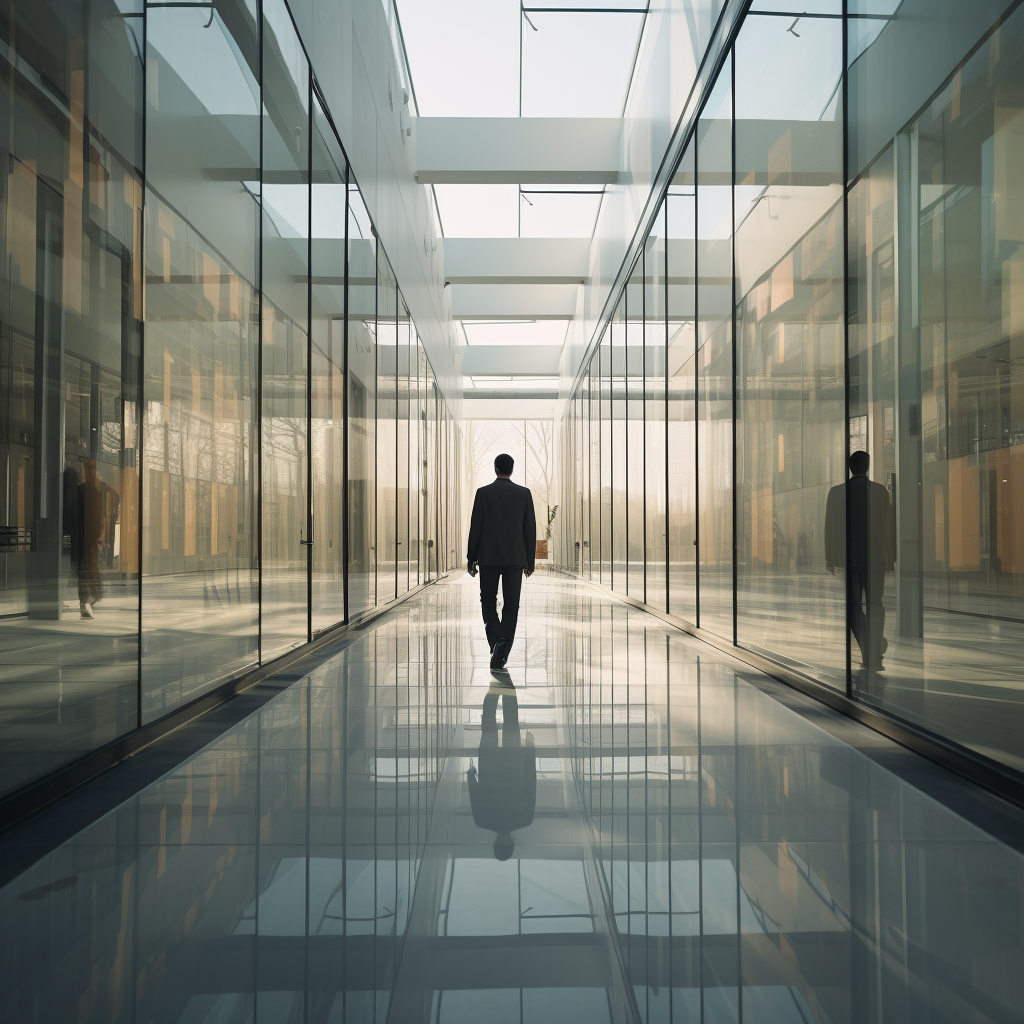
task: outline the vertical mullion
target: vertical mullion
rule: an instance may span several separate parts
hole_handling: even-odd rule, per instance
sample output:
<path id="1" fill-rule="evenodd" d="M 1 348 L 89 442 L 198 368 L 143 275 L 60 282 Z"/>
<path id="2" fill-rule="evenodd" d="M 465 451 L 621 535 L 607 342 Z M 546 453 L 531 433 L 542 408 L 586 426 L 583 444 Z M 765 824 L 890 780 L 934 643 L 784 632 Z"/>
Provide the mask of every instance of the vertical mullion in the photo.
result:
<path id="1" fill-rule="evenodd" d="M 379 314 L 380 299 L 379 274 L 379 239 L 373 230 L 375 263 L 374 268 L 375 304 L 374 315 L 374 403 L 373 408 L 374 430 L 374 470 L 373 535 L 374 539 L 373 554 L 373 603 L 375 608 L 379 604 L 378 581 L 379 539 L 378 523 L 379 519 L 378 498 L 380 487 L 378 410 L 380 405 L 379 382 L 380 319 Z"/>
<path id="2" fill-rule="evenodd" d="M 734 43 L 731 48 L 730 119 L 731 138 L 730 159 L 730 181 L 731 233 L 730 242 L 731 264 L 731 368 L 732 378 L 731 397 L 732 401 L 731 462 L 732 548 L 732 643 L 737 644 L 738 578 L 737 551 L 737 386 L 737 351 L 736 282 L 736 239 L 735 185 L 736 163 L 735 159 L 736 139 L 735 96 L 736 78 L 736 51 Z M 740 995 L 740 1019 L 742 1019 L 742 995 Z"/>
<path id="3" fill-rule="evenodd" d="M 349 292 L 350 288 L 349 241 L 349 193 L 351 185 L 351 169 L 346 156 L 345 175 L 344 287 L 343 296 L 343 325 L 342 336 L 343 348 L 342 443 L 343 447 L 342 512 L 343 535 L 342 544 L 343 621 L 347 623 L 350 618 L 350 540 L 351 518 L 350 514 L 349 447 L 350 440 L 349 403 L 350 372 L 349 367 Z"/>
<path id="4" fill-rule="evenodd" d="M 263 185 L 264 171 L 263 162 L 264 150 L 263 57 L 264 33 L 262 0 L 258 0 L 259 127 L 260 188 L 259 193 L 257 239 L 259 306 L 259 321 L 257 333 L 256 428 L 256 545 L 258 570 L 257 583 L 258 609 L 257 650 L 257 662 L 262 665 L 263 657 L 262 638 L 263 614 L 263 502 L 262 498 L 263 466 L 263 238 Z"/>
<path id="5" fill-rule="evenodd" d="M 147 171 L 148 129 L 147 111 L 148 105 L 148 80 L 147 69 L 148 47 L 148 4 L 143 3 L 142 60 L 142 106 L 141 205 L 138 209 L 139 225 L 140 293 L 137 298 L 138 303 L 139 357 L 137 373 L 136 426 L 136 475 L 139 483 L 137 516 L 138 528 L 138 612 L 136 728 L 143 727 L 143 585 L 144 541 L 143 518 L 145 498 L 145 488 L 142 484 L 143 479 L 146 408 L 145 350 L 146 346 L 145 267 L 146 239 L 145 222 L 146 198 L 148 186 Z"/>
<path id="6" fill-rule="evenodd" d="M 312 67 L 308 69 L 308 129 L 307 152 L 307 310 L 306 436 L 307 440 L 306 465 L 307 489 L 306 499 L 307 527 L 306 537 L 307 587 L 307 642 L 312 641 L 313 619 L 313 583 L 314 505 L 312 462 L 313 443 L 312 428 L 312 397 L 313 389 L 312 366 L 312 294 L 313 266 L 312 243 L 313 161 L 313 78 Z M 308 886 L 308 852 L 307 848 L 307 890 Z"/>
<path id="7" fill-rule="evenodd" d="M 645 242 L 640 255 L 641 270 L 641 361 L 642 379 L 641 402 L 642 426 L 641 430 L 642 446 L 642 513 L 643 571 L 643 600 L 647 604 L 647 567 L 648 539 L 647 532 L 647 432 L 646 428 L 647 418 L 647 371 L 646 348 L 646 253 L 647 246 Z"/>
<path id="8" fill-rule="evenodd" d="M 668 233 L 669 195 L 667 189 L 664 202 L 662 230 L 664 239 L 663 300 L 664 341 L 663 350 L 664 395 L 663 400 L 664 438 L 664 476 L 666 501 L 665 516 L 665 607 L 667 612 L 671 613 L 670 600 L 670 588 L 671 512 L 670 476 L 669 419 L 670 408 L 669 399 L 668 351 L 669 345 L 668 309 L 669 291 L 669 237 Z"/>
<path id="9" fill-rule="evenodd" d="M 842 100 L 843 122 L 842 126 L 843 208 L 843 319 L 844 447 L 842 473 L 844 482 L 850 479 L 846 467 L 850 452 L 850 441 L 849 304 L 849 187 L 848 70 L 848 0 L 842 0 Z M 843 572 L 843 615 L 845 650 L 846 697 L 853 699 L 851 631 L 849 627 L 850 603 L 849 569 L 850 563 L 850 545 L 849 520 L 850 494 L 848 486 L 844 486 L 845 504 L 844 540 L 846 549 L 845 566 Z M 894 227 L 899 228 L 894 217 Z M 896 287 L 898 293 L 899 282 L 897 278 Z M 894 203 L 896 195 L 894 187 Z"/>
<path id="10" fill-rule="evenodd" d="M 700 175 L 699 116 L 692 139 L 694 162 L 694 188 L 693 192 L 694 206 L 694 247 L 693 251 L 695 288 L 693 309 L 694 325 L 693 379 L 694 383 L 694 396 L 693 400 L 694 422 L 693 481 L 695 488 L 695 593 L 694 624 L 700 628 L 700 609 L 701 529 L 702 497 L 700 483 L 700 379 L 699 356 L 700 345 L 699 332 L 700 284 L 700 217 L 699 213 Z"/>

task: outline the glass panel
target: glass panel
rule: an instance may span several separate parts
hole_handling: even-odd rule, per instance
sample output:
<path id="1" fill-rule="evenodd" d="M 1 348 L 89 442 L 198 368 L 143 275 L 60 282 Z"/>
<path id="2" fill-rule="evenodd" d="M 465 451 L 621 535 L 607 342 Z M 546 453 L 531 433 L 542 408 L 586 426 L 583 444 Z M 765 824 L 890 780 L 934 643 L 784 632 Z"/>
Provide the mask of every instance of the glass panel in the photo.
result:
<path id="1" fill-rule="evenodd" d="M 218 10 L 153 7 L 147 13 L 147 286 L 145 348 L 145 447 L 143 477 L 143 607 L 142 720 L 149 722 L 254 663 L 258 656 L 258 560 L 255 499 L 258 423 L 259 299 L 258 295 L 260 114 L 256 28 L 241 0 Z M 221 161 L 225 171 L 209 174 L 210 161 Z"/>
<path id="2" fill-rule="evenodd" d="M 697 448 L 699 511 L 699 626 L 733 640 L 733 537 L 732 456 L 733 432 L 732 298 L 732 106 L 730 66 L 727 62 L 698 122 L 697 135 Z"/>
<path id="3" fill-rule="evenodd" d="M 644 601 L 644 466 L 644 306 L 643 259 L 641 254 L 626 285 L 625 322 L 620 330 L 625 348 L 623 355 L 625 440 L 625 543 L 626 575 L 623 581 L 627 594 Z"/>
<path id="4" fill-rule="evenodd" d="M 358 186 L 350 177 L 348 188 L 348 440 L 349 447 L 348 482 L 349 538 L 348 571 L 348 611 L 351 618 L 374 606 L 376 581 L 376 441 L 375 418 L 376 394 L 376 240 Z"/>
<path id="5" fill-rule="evenodd" d="M 1020 173 L 1024 116 L 1019 99 L 1024 85 L 1024 10 L 1016 9 L 854 185 L 850 202 L 851 319 L 850 412 L 849 553 L 852 685 L 861 697 L 1019 769 L 1024 768 L 1024 705 L 1018 684 L 1024 625 L 1020 583 L 1024 570 L 1024 370 L 1024 198 Z"/>
<path id="6" fill-rule="evenodd" d="M 645 487 L 646 603 L 663 610 L 667 608 L 666 554 L 667 534 L 666 421 L 666 307 L 665 217 L 666 205 L 663 203 L 645 244 L 644 254 L 645 324 L 644 342 L 645 448 Z"/>
<path id="7" fill-rule="evenodd" d="M 522 116 L 569 117 L 621 117 L 632 71 L 638 37 L 644 22 L 642 10 L 637 13 L 599 13 L 531 12 L 521 23 L 521 112 Z"/>
<path id="8" fill-rule="evenodd" d="M 843 378 L 842 23 L 836 19 L 802 17 L 797 37 L 780 17 L 749 15 L 736 42 L 735 235 L 737 365 L 737 512 L 737 641 L 764 650 L 845 690 L 845 607 L 843 573 L 826 556 L 826 501 L 831 501 L 840 527 L 843 513 L 845 387 Z"/>
<path id="9" fill-rule="evenodd" d="M 590 578 L 596 580 L 601 579 L 602 521 L 602 442 L 601 399 L 602 391 L 600 370 L 601 359 L 600 349 L 591 357 L 590 372 L 590 461 L 591 483 L 590 506 L 590 553 L 587 563 Z"/>
<path id="10" fill-rule="evenodd" d="M 600 582 L 606 586 L 612 587 L 612 512 L 613 508 L 611 402 L 611 327 L 609 326 L 602 338 L 599 351 L 600 387 L 600 415 L 601 423 L 600 442 L 601 448 L 600 463 L 601 515 Z"/>
<path id="11" fill-rule="evenodd" d="M 576 571 L 589 578 L 590 572 L 591 532 L 591 500 L 592 496 L 590 435 L 590 371 L 589 366 L 583 375 L 580 387 L 579 420 L 577 426 L 576 444 L 580 460 L 580 485 L 579 506 L 580 524 L 577 536 L 579 549 L 573 552 Z"/>
<path id="12" fill-rule="evenodd" d="M 313 159 L 311 197 L 312 252 L 311 295 L 311 459 L 313 496 L 312 598 L 311 623 L 314 633 L 342 620 L 345 616 L 344 585 L 344 344 L 344 299 L 346 203 L 346 161 L 332 130 L 318 103 L 314 103 Z"/>
<path id="13" fill-rule="evenodd" d="M 423 462 L 426 452 L 424 434 L 425 412 L 425 358 L 420 339 L 414 328 L 415 342 L 412 351 L 413 360 L 410 423 L 410 585 L 416 586 L 425 580 L 425 564 L 423 556 L 424 526 L 423 522 L 424 508 L 423 494 L 424 480 Z"/>
<path id="14" fill-rule="evenodd" d="M 379 248 L 377 282 L 377 399 L 376 403 L 377 545 L 377 605 L 384 604 L 395 598 L 397 575 L 397 464 L 398 440 L 396 430 L 398 346 L 397 307 L 398 296 L 394 276 L 384 250 Z"/>
<path id="15" fill-rule="evenodd" d="M 410 467 L 410 378 L 413 337 L 411 320 L 400 294 L 398 300 L 398 334 L 396 396 L 396 583 L 398 596 L 409 590 L 410 562 L 409 533 L 410 517 L 410 498 L 409 489 Z"/>
<path id="16" fill-rule="evenodd" d="M 427 403 L 425 427 L 426 444 L 427 448 L 425 496 L 426 500 L 426 548 L 425 553 L 428 579 L 435 579 L 438 574 L 438 548 L 437 544 L 438 528 L 438 503 L 440 492 L 438 473 L 438 443 L 436 387 L 431 368 L 427 365 Z"/>
<path id="17" fill-rule="evenodd" d="M 307 640 L 308 534 L 308 415 L 309 75 L 308 66 L 283 0 L 267 0 L 264 5 L 263 88 L 262 351 L 261 660 L 266 660 Z"/>
<path id="18" fill-rule="evenodd" d="M 626 395 L 625 387 L 626 355 L 625 302 L 622 298 L 619 303 L 608 329 L 609 346 L 609 371 L 611 466 L 611 529 L 610 566 L 611 586 L 622 593 L 626 592 L 628 517 L 627 492 Z"/>
<path id="19" fill-rule="evenodd" d="M 6 243 L 0 278 L 0 666 L 0 767 L 0 794 L 16 789 L 136 726 L 138 712 L 139 488 L 138 474 L 140 361 L 142 186 L 135 168 L 141 166 L 142 70 L 137 53 L 142 20 L 126 18 L 119 33 L 110 32 L 106 12 L 78 6 L 54 12 L 42 4 L 17 7 L 17 72 L 13 7 L 3 21 L 0 96 L 3 111 L 0 231 Z M 125 10 L 140 13 L 143 5 L 126 3 Z"/>
<path id="20" fill-rule="evenodd" d="M 692 623 L 697 623 L 697 493 L 696 434 L 695 229 L 694 147 L 691 142 L 685 153 L 667 195 L 667 307 L 668 329 L 667 383 L 668 393 L 669 593 L 668 610 Z"/>

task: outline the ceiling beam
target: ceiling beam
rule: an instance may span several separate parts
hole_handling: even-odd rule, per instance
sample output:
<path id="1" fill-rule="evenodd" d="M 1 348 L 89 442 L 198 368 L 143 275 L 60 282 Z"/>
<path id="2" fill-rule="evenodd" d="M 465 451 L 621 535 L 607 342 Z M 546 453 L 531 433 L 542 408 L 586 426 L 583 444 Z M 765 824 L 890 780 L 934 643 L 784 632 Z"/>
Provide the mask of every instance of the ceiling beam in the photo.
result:
<path id="1" fill-rule="evenodd" d="M 458 351 L 461 356 L 461 370 L 464 375 L 507 376 L 535 375 L 554 377 L 559 376 L 559 364 L 563 345 L 525 345 L 461 345 Z"/>
<path id="2" fill-rule="evenodd" d="M 446 238 L 444 242 L 445 280 L 453 284 L 577 284 L 589 278 L 591 238 Z"/>
<path id="3" fill-rule="evenodd" d="M 452 284 L 451 289 L 451 315 L 452 319 L 483 320 L 569 320 L 575 315 L 579 284 Z"/>
<path id="4" fill-rule="evenodd" d="M 419 183 L 610 184 L 617 180 L 619 164 L 619 143 L 622 121 L 617 118 L 538 118 L 421 117 L 413 119 L 416 153 L 416 178 Z"/>

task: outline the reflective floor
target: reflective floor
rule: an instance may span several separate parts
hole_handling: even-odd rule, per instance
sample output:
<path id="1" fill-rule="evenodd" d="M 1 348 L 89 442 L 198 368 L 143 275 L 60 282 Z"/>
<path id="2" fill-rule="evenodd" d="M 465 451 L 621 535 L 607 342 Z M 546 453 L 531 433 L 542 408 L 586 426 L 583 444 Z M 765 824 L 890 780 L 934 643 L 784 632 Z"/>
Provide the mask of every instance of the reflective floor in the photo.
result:
<path id="1" fill-rule="evenodd" d="M 336 1022 L 355 1024 L 595 1024 L 599 1022 L 971 1022 L 1024 1020 L 1024 857 L 883 767 L 881 762 L 768 695 L 753 671 L 593 587 L 537 575 L 525 584 L 519 634 L 506 673 L 489 673 L 474 581 L 461 577 L 426 589 L 170 774 L 36 863 L 0 892 L 0 1022 L 162 1021 L 194 1024 Z M 867 732 L 866 745 L 885 752 L 887 742 Z"/>

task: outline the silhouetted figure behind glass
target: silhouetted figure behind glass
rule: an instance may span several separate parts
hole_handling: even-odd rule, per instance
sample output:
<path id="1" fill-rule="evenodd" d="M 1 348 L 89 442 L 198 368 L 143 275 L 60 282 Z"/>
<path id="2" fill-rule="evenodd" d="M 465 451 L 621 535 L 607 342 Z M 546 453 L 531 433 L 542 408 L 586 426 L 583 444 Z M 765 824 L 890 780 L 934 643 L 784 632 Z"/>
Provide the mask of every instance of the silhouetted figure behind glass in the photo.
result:
<path id="1" fill-rule="evenodd" d="M 114 543 L 114 528 L 118 518 L 119 498 L 118 493 L 98 476 L 97 460 L 89 458 L 82 461 L 83 481 L 77 487 L 77 498 L 74 523 L 65 528 L 72 536 L 72 556 L 77 555 L 77 571 L 81 618 L 94 618 L 93 607 L 101 598 L 100 573 L 100 557 L 112 555 Z"/>
<path id="2" fill-rule="evenodd" d="M 532 495 L 529 489 L 513 483 L 510 478 L 514 465 L 513 457 L 502 453 L 494 461 L 496 481 L 478 489 L 475 496 L 468 541 L 467 559 L 470 575 L 480 572 L 480 598 L 487 640 L 491 653 L 490 668 L 500 670 L 506 663 L 515 637 L 523 575 L 531 576 L 534 571 L 536 552 L 536 523 Z M 497 610 L 497 589 L 500 577 L 504 607 L 500 619 Z"/>
<path id="3" fill-rule="evenodd" d="M 467 773 L 470 800 L 474 821 L 479 828 L 497 833 L 493 847 L 496 860 L 508 860 L 513 851 L 514 841 L 511 833 L 532 823 L 536 805 L 536 757 L 533 735 L 527 731 L 524 743 L 521 739 L 517 698 L 514 687 L 505 673 L 495 674 L 501 692 L 503 713 L 500 744 L 496 715 L 499 693 L 493 688 L 484 699 L 480 745 L 478 755 L 479 769 L 471 767 Z"/>
<path id="4" fill-rule="evenodd" d="M 883 601 L 885 572 L 895 567 L 896 545 L 894 516 L 887 488 L 867 477 L 870 461 L 867 452 L 857 451 L 850 456 L 849 465 L 852 476 L 848 482 L 831 488 L 827 497 L 825 523 L 825 546 L 826 566 L 833 574 L 836 567 L 846 568 L 848 621 L 861 652 L 863 664 L 869 672 L 883 671 L 882 657 L 889 644 L 884 635 L 885 613 Z M 849 563 L 848 567 L 845 527 L 847 515 L 847 486 L 849 490 Z"/>

